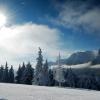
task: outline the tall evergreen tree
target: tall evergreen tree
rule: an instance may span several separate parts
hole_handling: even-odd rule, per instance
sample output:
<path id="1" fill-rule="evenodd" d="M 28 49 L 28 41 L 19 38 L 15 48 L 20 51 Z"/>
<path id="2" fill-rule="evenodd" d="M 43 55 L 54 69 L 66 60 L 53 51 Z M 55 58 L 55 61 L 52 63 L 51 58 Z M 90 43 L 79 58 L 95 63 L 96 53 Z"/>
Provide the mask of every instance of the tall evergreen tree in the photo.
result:
<path id="1" fill-rule="evenodd" d="M 22 80 L 24 73 L 24 72 L 26 68 L 26 66 L 24 62 L 23 63 L 21 69 L 21 74 L 20 79 L 20 83 L 23 83 Z"/>
<path id="2" fill-rule="evenodd" d="M 37 64 L 35 70 L 35 76 L 34 80 L 35 84 L 40 85 L 41 83 L 40 84 L 41 80 L 41 76 L 43 63 L 43 59 L 42 52 L 41 48 L 39 48 L 38 56 L 37 60 Z"/>
<path id="3" fill-rule="evenodd" d="M 20 64 L 19 66 L 16 77 L 15 76 L 16 80 L 16 83 L 20 83 L 22 74 L 21 68 Z"/>
<path id="4" fill-rule="evenodd" d="M 11 67 L 9 71 L 9 81 L 10 83 L 14 83 L 14 72 L 12 64 Z"/>
<path id="5" fill-rule="evenodd" d="M 33 74 L 33 69 L 30 63 L 30 61 L 26 66 L 26 67 L 22 76 L 21 83 L 26 84 L 32 85 L 30 84 L 32 84 Z"/>
<path id="6" fill-rule="evenodd" d="M 9 78 L 8 65 L 6 61 L 6 63 L 5 68 L 3 72 L 3 74 L 2 81 L 7 83 L 8 81 L 9 83 Z"/>
<path id="7" fill-rule="evenodd" d="M 65 80 L 64 73 L 64 69 L 62 67 L 58 67 L 55 72 L 54 74 L 55 84 L 56 85 L 62 86 L 64 84 Z"/>
<path id="8" fill-rule="evenodd" d="M 41 85 L 48 86 L 50 81 L 49 75 L 48 62 L 47 60 L 46 60 L 44 65 L 42 69 L 41 76 Z"/>
<path id="9" fill-rule="evenodd" d="M 47 58 L 43 67 L 44 72 L 48 72 L 49 68 L 48 70 L 48 63 Z"/>
<path id="10" fill-rule="evenodd" d="M 25 69 L 25 65 L 24 61 L 21 68 L 22 73 L 23 73 Z"/>
<path id="11" fill-rule="evenodd" d="M 1 64 L 0 71 L 0 82 L 2 82 L 2 81 L 3 74 L 4 68 Z"/>

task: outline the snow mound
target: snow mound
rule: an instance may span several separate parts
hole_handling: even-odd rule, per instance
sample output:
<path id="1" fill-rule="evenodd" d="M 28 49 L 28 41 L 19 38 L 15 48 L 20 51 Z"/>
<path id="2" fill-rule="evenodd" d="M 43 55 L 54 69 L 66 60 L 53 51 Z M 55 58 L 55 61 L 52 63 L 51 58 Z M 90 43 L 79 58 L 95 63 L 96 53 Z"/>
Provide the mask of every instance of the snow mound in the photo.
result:
<path id="1" fill-rule="evenodd" d="M 100 92 L 98 91 L 81 90 L 77 89 L 63 88 L 52 87 L 36 86 L 23 85 L 13 84 L 5 84 L 1 83 L 0 86 L 0 97 L 5 99 L 0 99 L 1 100 L 99 100 L 100 96 Z"/>

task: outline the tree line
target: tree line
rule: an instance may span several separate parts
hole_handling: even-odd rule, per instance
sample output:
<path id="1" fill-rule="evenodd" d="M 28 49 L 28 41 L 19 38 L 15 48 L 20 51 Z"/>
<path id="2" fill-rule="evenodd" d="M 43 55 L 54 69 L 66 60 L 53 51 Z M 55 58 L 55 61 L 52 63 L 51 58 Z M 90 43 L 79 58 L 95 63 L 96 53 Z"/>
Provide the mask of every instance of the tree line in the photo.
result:
<path id="1" fill-rule="evenodd" d="M 67 87 L 82 88 L 91 89 L 100 90 L 100 80 L 99 76 L 94 75 L 93 73 L 85 75 L 78 75 L 75 73 L 74 72 L 71 68 L 65 69 L 60 67 L 53 69 L 49 68 L 48 62 L 47 58 L 44 62 L 41 48 L 39 48 L 37 60 L 37 63 L 34 69 L 29 61 L 26 65 L 23 61 L 23 64 L 21 65 L 19 65 L 19 67 L 17 71 L 18 72 L 14 72 L 13 66 L 12 65 L 9 69 L 8 66 L 7 61 L 5 65 L 6 66 L 1 65 L 0 70 L 0 82 L 8 83 L 25 84 L 32 85 L 32 84 L 36 85 L 47 86 L 56 86 Z"/>
<path id="2" fill-rule="evenodd" d="M 14 70 L 12 64 L 11 67 L 12 68 L 8 69 L 8 65 L 6 61 L 5 67 L 5 69 L 3 65 L 1 65 L 0 70 L 0 82 L 10 83 L 14 83 Z"/>

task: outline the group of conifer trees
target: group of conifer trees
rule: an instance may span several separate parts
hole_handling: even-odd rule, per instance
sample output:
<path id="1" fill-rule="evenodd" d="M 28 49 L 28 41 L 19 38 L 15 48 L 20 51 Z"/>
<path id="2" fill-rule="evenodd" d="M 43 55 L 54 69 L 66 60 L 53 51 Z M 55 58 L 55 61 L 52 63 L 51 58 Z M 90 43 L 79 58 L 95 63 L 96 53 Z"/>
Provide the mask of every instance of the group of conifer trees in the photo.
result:
<path id="1" fill-rule="evenodd" d="M 14 70 L 12 64 L 9 70 L 8 67 L 7 61 L 5 65 L 6 66 L 1 65 L 0 70 L 0 82 L 10 83 L 14 83 Z"/>
<path id="2" fill-rule="evenodd" d="M 48 63 L 48 61 L 46 60 L 44 61 L 43 59 L 42 52 L 41 48 L 39 48 L 37 60 L 37 63 L 34 69 L 29 61 L 26 65 L 23 61 L 23 64 L 19 66 L 18 70 L 14 72 L 13 66 L 12 65 L 9 69 L 7 62 L 6 62 L 5 66 L 1 66 L 0 69 L 0 82 L 6 83 L 10 83 L 25 84 L 32 85 L 32 84 L 44 86 L 56 86 L 71 87 L 80 88 L 93 89 L 100 90 L 100 79 L 99 77 L 92 74 L 88 75 L 90 74 L 84 75 L 76 75 L 72 69 L 71 68 L 67 69 L 61 68 L 63 67 L 59 67 L 55 69 L 53 69 L 49 68 Z"/>
<path id="3" fill-rule="evenodd" d="M 5 66 L 1 66 L 0 69 L 0 82 L 9 83 L 14 83 L 23 84 L 27 84 L 31 85 L 34 84 L 39 85 L 43 85 L 47 86 L 49 85 L 53 85 L 53 80 L 52 82 L 53 78 L 53 74 L 52 70 L 50 70 L 48 66 L 48 62 L 46 59 L 43 64 L 43 60 L 42 51 L 40 47 L 39 49 L 37 61 L 36 67 L 34 69 L 32 66 L 30 62 L 29 61 L 26 65 L 23 61 L 23 63 L 21 66 L 20 64 L 18 70 L 14 72 L 13 66 L 11 66 L 10 70 L 6 61 L 6 65 Z"/>
<path id="4" fill-rule="evenodd" d="M 30 63 L 29 61 L 25 66 L 24 62 L 22 66 L 20 64 L 19 66 L 16 77 L 15 78 L 15 82 L 19 84 L 27 84 L 31 85 L 32 83 L 32 81 L 34 73 L 34 69 L 33 69 L 31 64 Z"/>
<path id="5" fill-rule="evenodd" d="M 99 76 L 94 74 L 95 73 L 89 72 L 85 74 L 76 74 L 73 69 L 69 68 L 68 69 L 64 69 L 62 72 L 62 74 L 58 74 L 60 73 L 56 74 L 58 79 L 55 78 L 55 84 L 53 85 L 59 86 L 59 85 L 63 87 L 67 87 L 78 88 L 91 89 L 96 90 L 100 90 L 100 77 Z M 61 80 L 62 79 L 64 80 Z"/>

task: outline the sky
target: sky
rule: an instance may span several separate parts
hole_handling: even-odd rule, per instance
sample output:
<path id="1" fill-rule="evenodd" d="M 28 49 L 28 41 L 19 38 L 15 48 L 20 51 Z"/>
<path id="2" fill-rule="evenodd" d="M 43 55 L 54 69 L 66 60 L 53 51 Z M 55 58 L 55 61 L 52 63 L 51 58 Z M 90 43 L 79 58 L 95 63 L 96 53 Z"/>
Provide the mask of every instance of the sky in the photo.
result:
<path id="1" fill-rule="evenodd" d="M 30 61 L 33 65 L 36 61 L 38 51 L 38 47 L 41 47 L 44 57 L 44 61 L 46 58 L 50 61 L 56 60 L 57 57 L 60 51 L 62 58 L 66 58 L 71 54 L 74 52 L 79 51 L 92 50 L 96 50 L 100 48 L 100 0 L 0 0 L 0 13 L 4 15 L 6 18 L 6 23 L 1 26 L 0 27 L 0 63 L 4 65 L 7 60 L 9 64 L 13 64 L 16 67 L 21 63 L 24 61 L 26 62 Z"/>

